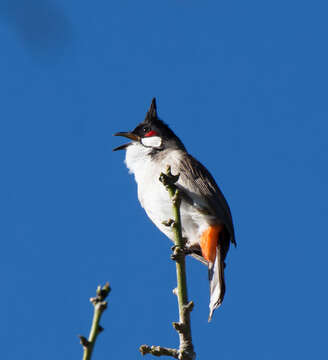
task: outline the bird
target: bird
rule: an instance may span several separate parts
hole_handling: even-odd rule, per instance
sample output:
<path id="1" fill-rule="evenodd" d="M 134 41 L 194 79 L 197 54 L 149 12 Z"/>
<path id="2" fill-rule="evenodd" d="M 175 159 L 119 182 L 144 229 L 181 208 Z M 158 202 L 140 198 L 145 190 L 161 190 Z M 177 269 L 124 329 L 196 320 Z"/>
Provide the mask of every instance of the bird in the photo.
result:
<path id="1" fill-rule="evenodd" d="M 234 227 L 230 208 L 223 194 L 212 176 L 205 166 L 188 153 L 183 143 L 165 122 L 159 118 L 157 112 L 156 100 L 154 97 L 144 120 L 131 132 L 119 132 L 113 135 L 127 138 L 132 141 L 117 147 L 113 151 L 126 150 L 125 163 L 130 173 L 134 175 L 137 185 L 138 198 L 141 205 L 152 222 L 170 239 L 174 241 L 173 229 L 162 223 L 172 217 L 172 204 L 168 192 L 159 180 L 160 174 L 170 166 L 172 174 L 180 174 L 175 185 L 178 189 L 182 199 L 180 209 L 182 235 L 186 240 L 186 252 L 207 265 L 210 291 L 209 312 L 208 322 L 212 320 L 214 310 L 222 304 L 226 289 L 224 273 L 225 269 L 225 260 L 231 243 L 236 246 Z"/>

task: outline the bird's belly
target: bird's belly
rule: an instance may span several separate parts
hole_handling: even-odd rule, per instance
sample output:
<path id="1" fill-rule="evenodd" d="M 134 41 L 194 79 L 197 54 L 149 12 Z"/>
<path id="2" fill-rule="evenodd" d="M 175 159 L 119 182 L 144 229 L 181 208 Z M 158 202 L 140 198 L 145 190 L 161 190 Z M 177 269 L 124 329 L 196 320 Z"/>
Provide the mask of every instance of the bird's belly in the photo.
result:
<path id="1" fill-rule="evenodd" d="M 174 242 L 174 235 L 171 228 L 163 225 L 163 222 L 173 218 L 173 205 L 168 193 L 164 186 L 156 179 L 156 182 L 149 182 L 143 186 L 138 185 L 138 197 L 141 204 L 148 216 L 157 227 L 168 237 Z M 182 235 L 187 238 L 188 245 L 198 244 L 202 233 L 208 226 L 212 220 L 207 216 L 200 213 L 195 207 L 184 201 L 182 201 L 180 210 L 182 229 Z"/>
<path id="2" fill-rule="evenodd" d="M 146 186 L 140 186 L 138 183 L 138 198 L 142 206 L 153 223 L 173 241 L 173 234 L 170 228 L 162 224 L 162 222 L 172 218 L 173 212 L 172 208 L 172 204 L 170 200 L 169 195 L 164 186 L 158 181 L 158 184 L 154 183 L 147 183 Z"/>

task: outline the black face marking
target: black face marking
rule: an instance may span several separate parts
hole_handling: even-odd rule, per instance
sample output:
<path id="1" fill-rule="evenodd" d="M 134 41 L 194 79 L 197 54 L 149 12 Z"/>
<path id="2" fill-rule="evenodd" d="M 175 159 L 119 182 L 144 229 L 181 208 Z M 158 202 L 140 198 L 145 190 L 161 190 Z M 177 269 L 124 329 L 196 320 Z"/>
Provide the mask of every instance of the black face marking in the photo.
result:
<path id="1" fill-rule="evenodd" d="M 143 133 L 146 134 L 150 132 L 151 130 L 151 128 L 147 126 L 144 126 L 143 129 Z"/>
<path id="2" fill-rule="evenodd" d="M 145 121 L 139 124 L 132 132 L 136 135 L 140 136 L 142 138 L 146 137 L 151 132 L 155 132 L 157 136 L 161 137 L 163 142 L 163 149 L 167 147 L 178 148 L 185 150 L 184 146 L 180 140 L 169 127 L 168 125 L 158 118 L 154 118 L 150 121 Z"/>

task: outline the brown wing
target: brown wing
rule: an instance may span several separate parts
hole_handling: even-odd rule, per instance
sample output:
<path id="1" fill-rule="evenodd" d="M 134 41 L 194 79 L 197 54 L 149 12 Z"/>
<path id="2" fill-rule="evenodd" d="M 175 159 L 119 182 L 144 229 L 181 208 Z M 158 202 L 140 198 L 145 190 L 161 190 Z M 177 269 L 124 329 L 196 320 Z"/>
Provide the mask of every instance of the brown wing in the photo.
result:
<path id="1" fill-rule="evenodd" d="M 200 195 L 200 204 L 196 204 L 204 207 L 204 210 L 215 216 L 222 221 L 229 233 L 231 242 L 236 246 L 233 223 L 230 209 L 226 200 L 215 181 L 207 169 L 198 161 L 190 155 L 188 153 L 180 164 L 181 169 L 180 174 L 181 185 L 183 186 L 183 183 L 187 184 L 186 188 L 196 195 Z"/>

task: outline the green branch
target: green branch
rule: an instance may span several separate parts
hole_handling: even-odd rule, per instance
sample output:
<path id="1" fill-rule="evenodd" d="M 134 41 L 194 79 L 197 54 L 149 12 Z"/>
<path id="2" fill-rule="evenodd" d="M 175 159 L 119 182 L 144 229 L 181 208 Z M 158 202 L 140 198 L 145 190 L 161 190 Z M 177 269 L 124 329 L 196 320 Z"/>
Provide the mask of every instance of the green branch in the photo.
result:
<path id="1" fill-rule="evenodd" d="M 173 209 L 173 214 L 174 220 L 170 219 L 162 224 L 171 227 L 174 234 L 175 244 L 173 250 L 172 259 L 176 261 L 177 284 L 177 288 L 175 292 L 178 298 L 179 314 L 179 323 L 174 322 L 173 326 L 177 331 L 179 335 L 180 343 L 179 349 L 174 349 L 155 346 L 142 345 L 139 350 L 143 355 L 150 354 L 157 356 L 167 355 L 182 360 L 191 360 L 195 358 L 195 355 L 192 340 L 190 318 L 190 313 L 193 307 L 193 302 L 188 302 L 185 260 L 185 241 L 182 236 L 182 230 L 180 212 L 181 199 L 179 191 L 175 185 L 179 178 L 179 175 L 173 176 L 170 167 L 168 167 L 166 173 L 167 174 L 161 173 L 159 181 L 160 180 L 166 188 L 172 201 Z"/>
<path id="2" fill-rule="evenodd" d="M 83 360 L 91 360 L 92 353 L 96 340 L 96 339 L 99 334 L 103 329 L 99 324 L 101 316 L 104 311 L 107 307 L 107 303 L 105 300 L 111 290 L 109 283 L 106 283 L 104 287 L 98 286 L 96 294 L 98 296 L 90 298 L 90 302 L 94 305 L 94 312 L 91 329 L 90 330 L 89 338 L 87 340 L 84 336 L 80 336 L 80 343 L 82 344 L 84 352 L 83 355 Z"/>

